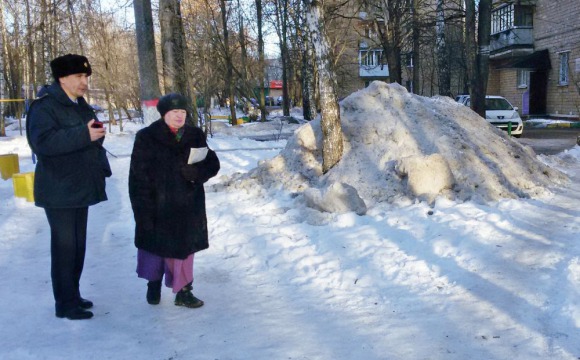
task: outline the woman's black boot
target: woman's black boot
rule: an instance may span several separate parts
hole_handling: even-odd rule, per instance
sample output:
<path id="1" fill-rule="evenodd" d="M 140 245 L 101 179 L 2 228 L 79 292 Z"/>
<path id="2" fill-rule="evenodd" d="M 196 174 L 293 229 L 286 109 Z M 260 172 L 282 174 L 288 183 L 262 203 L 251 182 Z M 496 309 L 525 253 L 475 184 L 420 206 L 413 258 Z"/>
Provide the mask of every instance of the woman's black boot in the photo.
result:
<path id="1" fill-rule="evenodd" d="M 147 298 L 147 302 L 152 305 L 156 305 L 160 303 L 162 280 L 158 280 L 160 281 L 149 281 L 147 285 L 148 287 L 146 298 Z"/>
<path id="2" fill-rule="evenodd" d="M 204 305 L 203 301 L 195 297 L 192 293 L 192 283 L 190 283 L 184 287 L 177 293 L 175 298 L 175 302 L 174 302 L 176 306 L 182 306 L 190 308 L 196 308 L 200 307 Z"/>

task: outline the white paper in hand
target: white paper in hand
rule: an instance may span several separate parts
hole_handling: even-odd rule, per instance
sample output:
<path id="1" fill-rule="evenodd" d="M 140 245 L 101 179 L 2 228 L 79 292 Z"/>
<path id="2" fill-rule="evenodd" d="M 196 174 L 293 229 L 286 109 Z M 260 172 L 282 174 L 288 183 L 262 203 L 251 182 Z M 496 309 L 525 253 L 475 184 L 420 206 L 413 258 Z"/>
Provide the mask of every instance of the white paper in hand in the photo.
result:
<path id="1" fill-rule="evenodd" d="M 193 164 L 201 161 L 205 159 L 207 155 L 208 151 L 208 150 L 207 146 L 202 148 L 191 148 L 187 164 Z"/>

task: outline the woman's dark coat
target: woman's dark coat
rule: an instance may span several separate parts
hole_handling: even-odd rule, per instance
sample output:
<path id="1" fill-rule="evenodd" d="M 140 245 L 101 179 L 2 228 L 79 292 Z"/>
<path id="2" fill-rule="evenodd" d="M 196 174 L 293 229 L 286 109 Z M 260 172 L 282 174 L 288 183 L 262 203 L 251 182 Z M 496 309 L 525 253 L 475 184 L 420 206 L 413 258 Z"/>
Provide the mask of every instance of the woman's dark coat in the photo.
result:
<path id="1" fill-rule="evenodd" d="M 204 183 L 219 172 L 220 165 L 219 160 L 214 151 L 209 150 L 206 159 L 196 164 L 186 165 L 191 148 L 207 147 L 205 135 L 199 128 L 185 125 L 181 140 L 177 141 L 175 136 L 163 120 L 158 120 L 137 133 L 131 158 L 129 181 L 129 193 L 136 223 L 135 240 L 136 247 L 153 253 L 162 257 L 184 259 L 192 253 L 208 248 L 208 235 L 205 202 Z"/>
<path id="2" fill-rule="evenodd" d="M 75 208 L 89 206 L 107 200 L 105 189 L 105 177 L 111 176 L 111 169 L 103 145 L 104 137 L 92 143 L 87 125 L 89 121 L 96 118 L 92 109 L 81 96 L 75 103 L 68 97 L 57 81 L 50 86 L 44 89 L 44 95 L 32 103 L 28 113 L 26 126 L 29 145 L 38 158 L 35 174 L 34 190 L 35 204 L 40 207 L 49 208 Z"/>

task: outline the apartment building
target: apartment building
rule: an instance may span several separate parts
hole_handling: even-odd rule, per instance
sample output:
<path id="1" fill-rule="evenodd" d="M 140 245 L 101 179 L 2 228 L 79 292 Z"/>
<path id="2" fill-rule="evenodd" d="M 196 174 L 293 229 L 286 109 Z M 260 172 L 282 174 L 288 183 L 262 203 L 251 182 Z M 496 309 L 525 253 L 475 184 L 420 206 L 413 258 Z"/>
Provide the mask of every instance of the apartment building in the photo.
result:
<path id="1" fill-rule="evenodd" d="M 383 49 L 377 33 L 374 28 L 374 19 L 369 17 L 366 12 L 359 12 L 360 21 L 358 24 L 358 28 L 361 35 L 359 39 L 358 48 L 357 61 L 359 65 L 358 68 L 359 86 L 361 82 L 366 87 L 374 80 L 388 81 L 389 77 L 389 70 L 387 65 L 386 58 L 383 53 Z"/>
<path id="2" fill-rule="evenodd" d="M 504 96 L 520 109 L 521 115 L 525 117 L 548 117 L 566 119 L 578 119 L 580 111 L 580 21 L 580 2 L 576 0 L 503 0 L 495 1 L 492 13 L 492 30 L 490 46 L 490 74 L 487 94 L 496 94 Z"/>

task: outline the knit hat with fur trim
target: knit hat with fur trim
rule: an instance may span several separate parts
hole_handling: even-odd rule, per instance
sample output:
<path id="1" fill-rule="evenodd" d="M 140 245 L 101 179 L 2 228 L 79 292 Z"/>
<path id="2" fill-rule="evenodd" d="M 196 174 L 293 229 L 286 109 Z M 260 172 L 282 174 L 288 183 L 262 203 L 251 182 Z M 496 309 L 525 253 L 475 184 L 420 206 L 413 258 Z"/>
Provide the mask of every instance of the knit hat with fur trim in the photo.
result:
<path id="1" fill-rule="evenodd" d="M 189 106 L 188 105 L 188 100 L 185 96 L 175 93 L 170 93 L 160 98 L 157 105 L 157 109 L 162 117 L 163 118 L 166 113 L 172 110 L 181 109 L 179 110 L 184 110 L 188 111 Z"/>
<path id="2" fill-rule="evenodd" d="M 92 74 L 92 70 L 88 60 L 85 56 L 73 54 L 66 54 L 68 55 L 61 56 L 54 59 L 50 62 L 51 71 L 54 78 L 57 82 L 59 78 L 74 74 L 85 73 L 89 76 Z"/>

